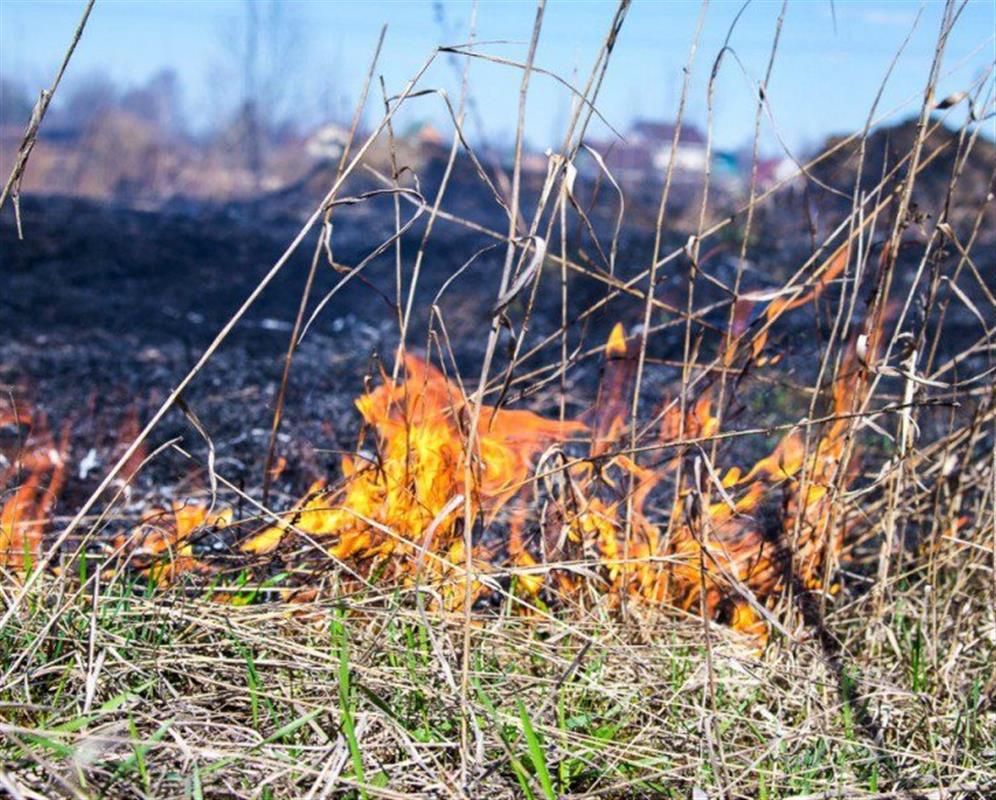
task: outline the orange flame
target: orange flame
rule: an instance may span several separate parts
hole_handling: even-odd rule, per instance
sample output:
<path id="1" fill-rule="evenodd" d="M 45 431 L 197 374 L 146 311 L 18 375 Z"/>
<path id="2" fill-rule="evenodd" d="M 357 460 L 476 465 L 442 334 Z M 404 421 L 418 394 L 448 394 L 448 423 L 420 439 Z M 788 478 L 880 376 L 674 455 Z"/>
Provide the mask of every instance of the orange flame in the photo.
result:
<path id="1" fill-rule="evenodd" d="M 824 561 L 840 550 L 842 526 L 832 528 L 828 501 L 842 465 L 846 424 L 840 419 L 808 444 L 800 431 L 791 432 L 746 472 L 734 466 L 709 483 L 701 468 L 683 470 L 669 511 L 656 516 L 648 506 L 681 461 L 678 456 L 655 468 L 645 467 L 619 447 L 635 371 L 633 354 L 618 326 L 610 337 L 599 395 L 589 423 L 550 420 L 528 411 L 483 407 L 475 438 L 467 436 L 471 407 L 459 388 L 432 365 L 407 356 L 403 382 L 388 381 L 355 401 L 373 440 L 373 452 L 342 459 L 343 484 L 331 489 L 320 483 L 278 523 L 242 543 L 243 553 L 268 554 L 296 531 L 321 541 L 333 558 L 349 562 L 354 573 L 392 578 L 410 586 L 425 573 L 448 608 L 463 604 L 461 569 L 466 558 L 464 528 L 468 507 L 475 526 L 473 560 L 476 570 L 493 573 L 505 557 L 516 574 L 515 591 L 527 600 L 541 594 L 582 597 L 584 587 L 607 594 L 613 604 L 624 596 L 703 613 L 763 639 L 767 628 L 764 618 L 788 585 L 811 590 L 822 582 Z M 231 525 L 230 511 L 211 518 L 203 507 L 179 507 L 147 516 L 136 537 L 141 546 L 131 551 L 138 568 L 161 583 L 185 572 L 209 569 L 194 557 L 189 539 L 196 529 Z M 682 431 L 680 411 L 671 408 L 663 416 L 658 441 L 664 446 L 714 435 L 719 427 L 708 390 L 687 407 Z M 858 379 L 850 358 L 835 389 L 835 406 L 841 412 Z M 572 434 L 590 433 L 588 456 L 570 459 L 563 450 Z M 152 560 L 163 553 L 172 556 L 168 568 L 152 572 Z M 474 584 L 474 598 L 490 591 L 480 582 Z M 465 500 L 467 472 L 472 478 L 469 499 Z M 722 499 L 709 502 L 710 484 Z"/>
<path id="2" fill-rule="evenodd" d="M 762 352 L 767 343 L 771 325 L 785 312 L 801 307 L 819 298 L 827 287 L 846 269 L 850 255 L 850 239 L 834 251 L 816 271 L 818 277 L 811 287 L 796 298 L 774 297 L 764 310 L 765 327 L 756 335 L 751 344 L 752 356 L 756 359 L 763 362 Z M 746 327 L 745 320 L 754 305 L 752 301 L 740 300 L 735 308 L 733 332 L 738 335 Z M 728 347 L 725 354 L 731 359 L 735 349 Z"/>
<path id="3" fill-rule="evenodd" d="M 227 508 L 215 513 L 201 504 L 175 502 L 170 510 L 156 508 L 145 513 L 138 527 L 126 536 L 120 535 L 113 540 L 112 549 L 119 553 L 127 553 L 131 566 L 148 579 L 161 586 L 170 584 L 183 574 L 193 572 L 208 573 L 212 571 L 211 567 L 194 556 L 191 540 L 194 534 L 207 528 L 222 529 L 231 524 L 233 515 L 232 510 Z"/>
<path id="4" fill-rule="evenodd" d="M 548 446 L 586 428 L 582 423 L 551 421 L 530 412 L 483 406 L 474 449 L 469 451 L 466 430 L 470 409 L 460 390 L 432 366 L 410 355 L 405 361 L 406 379 L 400 384 L 386 383 L 356 400 L 358 410 L 377 436 L 377 455 L 367 458 L 345 457 L 341 465 L 346 484 L 339 491 L 319 490 L 294 513 L 294 523 L 271 527 L 243 545 L 243 551 L 267 552 L 276 547 L 290 527 L 329 542 L 328 553 L 338 560 L 352 559 L 368 568 L 383 562 L 390 573 L 411 580 L 415 562 L 437 573 L 447 572 L 447 565 L 460 565 L 465 559 L 462 525 L 466 508 L 453 499 L 463 495 L 465 469 L 469 464 L 473 478 L 470 500 L 471 518 L 489 526 L 514 496 L 521 495 L 529 482 L 534 458 Z M 484 563 L 489 555 L 483 548 L 472 555 Z M 440 558 L 418 559 L 422 549 Z"/>
<path id="5" fill-rule="evenodd" d="M 652 467 L 641 462 L 641 452 L 627 452 L 627 426 L 637 362 L 635 349 L 617 325 L 608 341 L 597 403 L 585 420 L 551 420 L 529 411 L 482 406 L 477 429 L 471 433 L 472 406 L 459 387 L 433 366 L 411 355 L 405 358 L 405 379 L 396 383 L 388 379 L 355 401 L 365 425 L 369 451 L 342 458 L 343 482 L 331 488 L 320 482 L 281 520 L 241 543 L 243 554 L 265 555 L 299 532 L 318 540 L 334 559 L 349 562 L 353 574 L 384 577 L 410 585 L 426 576 L 447 608 L 463 604 L 461 569 L 468 557 L 482 574 L 510 566 L 516 577 L 513 589 L 523 599 L 582 598 L 598 591 L 615 604 L 624 597 L 703 613 L 763 638 L 766 617 L 786 588 L 814 589 L 822 583 L 826 562 L 840 550 L 843 527 L 832 520 L 830 504 L 834 486 L 847 480 L 845 419 L 834 421 L 819 435 L 792 431 L 746 471 L 734 465 L 721 474 L 700 456 L 681 469 L 682 453 Z M 135 530 L 112 543 L 137 570 L 159 585 L 172 582 L 184 573 L 211 572 L 213 567 L 196 556 L 193 541 L 198 531 L 233 527 L 232 510 L 212 511 L 202 505 L 178 504 L 148 512 Z M 22 569 L 40 546 L 41 535 L 64 479 L 65 435 L 59 447 L 42 425 L 36 425 L 20 463 L 29 477 L 4 505 L 0 522 L 0 564 Z M 708 388 L 689 403 L 667 403 L 655 441 L 669 450 L 717 434 L 719 427 Z M 847 358 L 834 389 L 835 409 L 842 414 L 850 410 L 863 376 L 855 357 Z M 473 597 L 488 593 L 494 581 L 475 582 Z M 465 552 L 465 522 L 471 521 L 473 551 Z"/>
<path id="6" fill-rule="evenodd" d="M 21 441 L 3 457 L 4 466 L 0 467 L 0 488 L 18 484 L 0 507 L 0 568 L 5 567 L 20 575 L 26 572 L 39 558 L 43 535 L 49 523 L 56 502 L 64 486 L 68 451 L 68 425 L 57 440 L 49 430 L 44 417 L 34 417 L 27 409 L 5 409 L 0 412 L 0 429 L 8 429 Z M 28 432 L 22 438 L 19 432 L 23 430 Z"/>
<path id="7" fill-rule="evenodd" d="M 625 356 L 627 353 L 627 343 L 623 326 L 621 323 L 616 323 L 613 328 L 607 341 L 605 348 L 606 357 L 614 357 Z"/>
<path id="8" fill-rule="evenodd" d="M 702 604 L 705 614 L 762 637 L 766 629 L 763 618 L 789 584 L 811 590 L 822 584 L 824 560 L 840 551 L 843 526 L 830 527 L 829 496 L 842 464 L 846 426 L 842 418 L 830 425 L 822 437 L 813 437 L 808 447 L 802 434 L 793 430 L 745 473 L 733 466 L 717 484 L 724 500 L 704 505 L 703 478 L 686 469 L 669 517 L 656 524 L 645 504 L 679 463 L 678 457 L 651 471 L 624 454 L 610 455 L 606 441 L 623 428 L 622 414 L 632 375 L 611 361 L 625 356 L 623 347 L 608 348 L 594 430 L 608 433 L 593 440 L 591 454 L 601 459 L 572 465 L 559 498 L 545 498 L 547 510 L 530 545 L 510 551 L 518 565 L 530 568 L 542 560 L 541 553 L 562 559 L 582 561 L 593 568 L 611 597 L 629 596 L 691 610 Z M 660 443 L 712 437 L 720 423 L 712 414 L 708 389 L 687 409 L 684 421 L 677 404 L 671 404 L 661 420 Z M 844 413 L 846 398 L 853 397 L 859 378 L 848 358 L 835 389 L 835 410 Z M 580 582 L 565 570 L 554 571 L 557 589 L 575 596 Z M 523 584 L 528 591 L 538 592 L 544 582 L 533 580 Z M 521 520 L 512 538 L 523 538 Z"/>

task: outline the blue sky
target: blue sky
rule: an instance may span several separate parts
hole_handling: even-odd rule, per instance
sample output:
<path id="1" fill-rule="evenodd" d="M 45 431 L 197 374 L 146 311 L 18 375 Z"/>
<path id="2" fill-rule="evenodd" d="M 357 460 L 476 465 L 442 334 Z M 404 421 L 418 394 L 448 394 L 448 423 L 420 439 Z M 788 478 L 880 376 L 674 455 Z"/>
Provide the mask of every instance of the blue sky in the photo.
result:
<path id="1" fill-rule="evenodd" d="M 922 7 L 920 21 L 884 93 L 880 108 L 887 111 L 923 92 L 943 8 L 941 2 L 796 0 L 790 3 L 768 95 L 779 131 L 793 150 L 814 145 L 827 134 L 861 127 L 886 69 Z M 278 82 L 282 103 L 300 107 L 308 122 L 352 102 L 358 92 L 381 23 L 390 26 L 380 68 L 390 92 L 397 92 L 437 44 L 465 40 L 472 5 L 448 0 L 442 3 L 444 22 L 439 23 L 436 5 L 426 0 L 399 2 L 309 2 L 290 0 L 281 4 L 289 48 Z M 232 43 L 244 18 L 244 3 L 238 0 L 99 0 L 60 91 L 71 92 L 73 86 L 100 71 L 126 86 L 139 84 L 161 68 L 174 68 L 182 79 L 189 118 L 195 123 L 208 121 L 239 97 Z M 602 91 L 599 108 L 614 125 L 623 129 L 635 117 L 672 118 L 678 101 L 681 74 L 700 8 L 699 2 L 636 0 L 627 18 Z M 84 5 L 77 0 L 0 0 L 0 74 L 38 89 L 49 82 Z M 735 148 L 751 141 L 755 103 L 751 85 L 765 70 L 780 2 L 756 0 L 745 10 L 730 40 L 738 59 L 726 58 L 715 88 L 714 136 L 718 147 Z M 583 84 L 614 12 L 614 2 L 553 0 L 548 3 L 536 63 Z M 965 89 L 996 60 L 996 1 L 970 0 L 949 43 L 940 93 Z M 471 84 L 489 138 L 508 138 L 514 130 L 520 73 L 507 67 L 476 61 L 471 68 Z M 536 14 L 534 2 L 482 2 L 478 9 L 477 38 L 510 42 L 487 47 L 491 53 L 522 60 Z M 688 115 L 702 126 L 706 118 L 706 87 L 709 70 L 741 3 L 715 0 L 709 6 L 693 77 Z M 570 97 L 549 78 L 534 77 L 527 113 L 527 135 L 534 146 L 548 145 L 570 112 Z M 426 87 L 446 87 L 455 97 L 458 85 L 452 66 L 440 59 L 423 81 Z M 418 99 L 406 119 L 444 119 L 438 98 Z M 771 123 L 764 123 L 763 146 L 771 153 L 779 148 Z M 902 116 L 915 111 L 915 99 Z"/>

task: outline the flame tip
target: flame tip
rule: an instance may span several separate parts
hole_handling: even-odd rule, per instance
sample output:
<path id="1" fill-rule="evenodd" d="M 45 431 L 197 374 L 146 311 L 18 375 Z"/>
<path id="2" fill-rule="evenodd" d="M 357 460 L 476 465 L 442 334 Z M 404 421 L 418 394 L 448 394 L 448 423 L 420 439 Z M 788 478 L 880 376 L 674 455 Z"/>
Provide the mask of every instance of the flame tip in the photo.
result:
<path id="1" fill-rule="evenodd" d="M 627 345 L 624 327 L 621 322 L 616 322 L 610 334 L 606 344 L 606 356 L 621 356 L 627 354 Z"/>

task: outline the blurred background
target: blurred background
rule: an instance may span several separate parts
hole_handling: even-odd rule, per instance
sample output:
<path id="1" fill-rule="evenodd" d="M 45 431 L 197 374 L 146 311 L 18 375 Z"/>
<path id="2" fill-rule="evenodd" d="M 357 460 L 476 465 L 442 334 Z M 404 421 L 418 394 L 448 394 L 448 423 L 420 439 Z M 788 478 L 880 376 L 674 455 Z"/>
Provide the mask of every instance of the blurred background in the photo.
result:
<path id="1" fill-rule="evenodd" d="M 293 188 L 318 165 L 338 158 L 382 24 L 389 26 L 361 128 L 375 124 L 383 110 L 383 90 L 396 95 L 437 46 L 479 40 L 479 51 L 521 63 L 532 29 L 536 6 L 529 2 L 321 2 L 237 0 L 98 2 L 47 118 L 24 182 L 24 192 L 83 196 L 150 208 L 185 201 L 224 201 Z M 785 16 L 760 136 L 762 186 L 791 173 L 795 162 L 821 149 L 829 136 L 862 129 L 879 92 L 878 113 L 914 114 L 926 83 L 943 8 L 942 3 L 824 1 L 790 5 Z M 628 13 L 597 108 L 625 142 L 599 121 L 587 135 L 621 180 L 637 186 L 663 173 L 686 62 L 699 19 L 699 2 L 637 2 Z M 705 143 L 710 121 L 708 86 L 711 65 L 722 50 L 724 63 L 716 75 L 711 112 L 712 175 L 722 192 L 741 193 L 750 174 L 757 87 L 766 70 L 781 2 L 712 2 L 704 15 L 676 167 L 697 180 L 706 166 Z M 38 92 L 51 81 L 80 16 L 81 2 L 6 0 L 0 8 L 0 168 L 8 173 Z M 535 64 L 573 83 L 585 82 L 612 20 L 614 2 L 551 2 L 546 11 Z M 507 160 L 515 131 L 520 73 L 512 66 L 476 59 L 471 65 L 465 135 L 493 161 Z M 964 90 L 994 62 L 995 5 L 989 0 L 969 0 L 948 43 L 938 95 Z M 533 78 L 526 115 L 527 169 L 546 170 L 545 148 L 559 146 L 572 111 L 571 93 L 548 75 Z M 407 103 L 396 118 L 395 134 L 415 169 L 448 148 L 453 125 L 438 94 Z M 457 103 L 465 59 L 451 54 L 436 58 L 420 86 L 444 89 Z M 983 132 L 992 139 L 996 120 L 988 119 Z"/>

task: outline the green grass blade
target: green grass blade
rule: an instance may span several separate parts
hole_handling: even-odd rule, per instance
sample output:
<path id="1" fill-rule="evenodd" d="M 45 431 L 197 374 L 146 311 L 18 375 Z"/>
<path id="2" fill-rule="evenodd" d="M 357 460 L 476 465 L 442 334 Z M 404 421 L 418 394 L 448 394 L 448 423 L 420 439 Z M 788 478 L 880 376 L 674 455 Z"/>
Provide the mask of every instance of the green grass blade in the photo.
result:
<path id="1" fill-rule="evenodd" d="M 539 780 L 544 796 L 549 800 L 556 800 L 556 796 L 551 778 L 546 762 L 545 754 L 527 711 L 520 698 L 517 704 L 524 735 L 526 739 L 529 756 Z"/>

